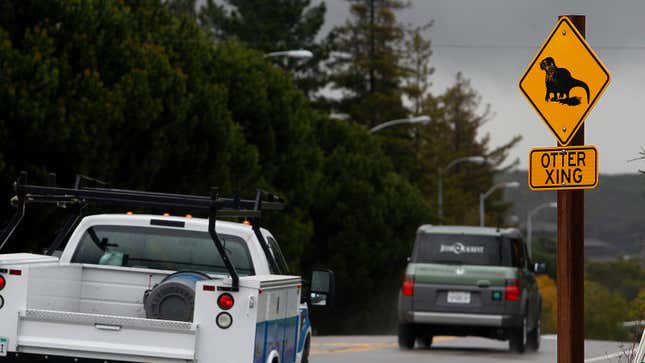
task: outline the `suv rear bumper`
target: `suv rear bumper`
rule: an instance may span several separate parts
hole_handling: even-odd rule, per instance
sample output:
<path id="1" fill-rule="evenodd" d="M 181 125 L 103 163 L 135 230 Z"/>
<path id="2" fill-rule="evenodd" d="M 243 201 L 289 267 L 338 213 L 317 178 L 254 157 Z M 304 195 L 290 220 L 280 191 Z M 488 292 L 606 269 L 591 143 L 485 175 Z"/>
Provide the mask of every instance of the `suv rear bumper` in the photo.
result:
<path id="1" fill-rule="evenodd" d="M 439 325 L 460 326 L 493 327 L 509 327 L 521 325 L 522 317 L 518 315 L 505 315 L 483 314 L 450 313 L 442 312 L 409 312 L 408 320 L 415 324 Z"/>

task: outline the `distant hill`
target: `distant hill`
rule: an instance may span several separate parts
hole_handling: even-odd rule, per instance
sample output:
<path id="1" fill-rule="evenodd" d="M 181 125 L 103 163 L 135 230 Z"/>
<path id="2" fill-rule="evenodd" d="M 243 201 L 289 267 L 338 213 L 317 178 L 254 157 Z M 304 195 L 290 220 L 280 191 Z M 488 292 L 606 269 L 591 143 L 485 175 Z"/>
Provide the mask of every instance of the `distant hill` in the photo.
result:
<path id="1" fill-rule="evenodd" d="M 585 194 L 585 238 L 610 244 L 623 253 L 633 255 L 639 253 L 641 244 L 645 239 L 645 175 L 639 174 L 623 174 L 619 175 L 599 175 L 599 186 L 593 190 L 587 190 Z M 515 180 L 521 183 L 522 187 L 505 191 L 506 200 L 513 202 L 513 212 L 519 219 L 519 225 L 524 229 L 528 212 L 543 202 L 557 201 L 556 192 L 549 192 L 545 191 L 535 192 L 530 190 L 527 185 L 527 171 L 517 171 L 501 175 L 497 179 L 504 181 Z M 541 211 L 533 217 L 533 223 L 534 231 L 542 231 L 546 234 L 554 234 L 556 223 L 556 209 L 548 208 Z"/>

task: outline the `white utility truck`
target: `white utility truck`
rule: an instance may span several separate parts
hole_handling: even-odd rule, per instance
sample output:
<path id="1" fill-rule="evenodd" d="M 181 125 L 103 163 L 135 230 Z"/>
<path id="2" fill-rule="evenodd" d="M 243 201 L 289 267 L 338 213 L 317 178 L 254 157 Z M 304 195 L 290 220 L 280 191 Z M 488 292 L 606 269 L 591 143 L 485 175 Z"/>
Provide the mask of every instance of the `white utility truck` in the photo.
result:
<path id="1" fill-rule="evenodd" d="M 16 196 L 13 200 L 18 210 L 0 235 L 0 250 L 9 239 L 24 216 L 28 205 L 45 203 L 67 208 L 70 217 L 44 255 L 24 253 L 0 254 L 0 361 L 129 362 L 287 363 L 307 362 L 310 333 L 307 304 L 301 302 L 303 287 L 301 277 L 286 275 L 286 264 L 275 239 L 267 230 L 259 227 L 261 209 L 281 209 L 281 203 L 273 201 L 273 196 L 259 190 L 255 200 L 218 197 L 215 189 L 210 197 L 84 187 L 78 177 L 74 188 L 56 188 L 54 176 L 46 187 L 26 184 L 26 174 L 22 174 L 15 185 Z M 208 214 L 208 219 L 132 213 L 83 215 L 87 205 L 108 205 L 119 208 L 150 208 Z M 333 272 L 326 270 L 313 270 L 310 291 L 313 305 L 326 305 L 333 297 Z M 219 221 L 218 217 L 247 218 L 243 223 Z"/>

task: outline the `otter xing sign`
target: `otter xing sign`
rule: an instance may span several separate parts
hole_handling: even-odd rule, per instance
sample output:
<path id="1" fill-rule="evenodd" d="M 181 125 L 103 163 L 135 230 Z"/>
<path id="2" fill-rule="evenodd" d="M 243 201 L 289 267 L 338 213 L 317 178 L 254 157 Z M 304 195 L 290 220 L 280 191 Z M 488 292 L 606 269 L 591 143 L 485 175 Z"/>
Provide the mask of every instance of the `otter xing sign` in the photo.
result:
<path id="1" fill-rule="evenodd" d="M 595 188 L 598 183 L 598 163 L 597 150 L 595 146 L 574 146 L 570 147 L 537 148 L 531 150 L 529 157 L 529 164 L 528 181 L 529 187 L 533 190 L 562 190 Z"/>
<path id="2" fill-rule="evenodd" d="M 610 75 L 608 71 L 579 32 L 567 17 L 563 17 L 558 22 L 523 75 L 519 82 L 519 88 L 552 132 L 560 144 L 568 145 L 603 92 L 610 82 Z"/>

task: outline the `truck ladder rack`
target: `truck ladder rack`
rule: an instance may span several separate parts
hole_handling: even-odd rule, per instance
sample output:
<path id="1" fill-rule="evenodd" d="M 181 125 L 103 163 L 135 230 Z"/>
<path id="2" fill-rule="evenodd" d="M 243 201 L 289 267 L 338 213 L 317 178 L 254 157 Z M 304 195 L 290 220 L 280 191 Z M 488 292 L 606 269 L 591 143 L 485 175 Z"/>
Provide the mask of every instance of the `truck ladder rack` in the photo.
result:
<path id="1" fill-rule="evenodd" d="M 182 209 L 192 213 L 199 212 L 208 213 L 209 223 L 209 233 L 233 281 L 231 289 L 236 291 L 239 287 L 239 276 L 225 251 L 224 247 L 215 230 L 215 222 L 218 217 L 244 217 L 259 221 L 262 210 L 282 210 L 284 205 L 276 195 L 258 189 L 254 200 L 241 199 L 238 195 L 228 199 L 219 197 L 217 188 L 211 188 L 211 196 L 204 196 L 151 192 L 121 189 L 85 187 L 80 184 L 81 177 L 77 175 L 77 181 L 74 188 L 55 187 L 56 174 L 49 174 L 49 185 L 45 186 L 27 184 L 27 173 L 22 171 L 14 186 L 17 195 L 12 200 L 18 210 L 0 234 L 0 251 L 11 237 L 25 215 L 27 205 L 34 204 L 46 204 L 62 207 L 74 207 L 73 211 L 65 225 L 62 238 L 57 237 L 52 246 L 48 249 L 48 253 L 52 252 L 62 243 L 64 238 L 76 225 L 80 220 L 81 211 L 87 204 L 118 206 L 137 208 Z M 266 244 L 262 237 L 261 241 L 264 249 Z"/>

